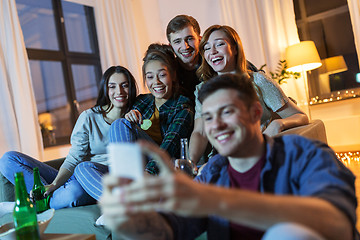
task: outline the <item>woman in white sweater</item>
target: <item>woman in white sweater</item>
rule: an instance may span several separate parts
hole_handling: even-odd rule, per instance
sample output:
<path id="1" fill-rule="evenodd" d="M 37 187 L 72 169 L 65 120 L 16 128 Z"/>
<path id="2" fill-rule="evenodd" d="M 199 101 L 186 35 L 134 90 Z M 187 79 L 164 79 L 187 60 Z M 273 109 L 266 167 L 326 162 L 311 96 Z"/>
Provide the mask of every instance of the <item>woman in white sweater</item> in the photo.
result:
<path id="1" fill-rule="evenodd" d="M 71 136 L 71 148 L 66 158 L 59 171 L 39 161 L 19 152 L 11 151 L 4 154 L 0 160 L 0 171 L 8 180 L 14 184 L 14 172 L 23 172 L 28 193 L 33 187 L 33 168 L 38 167 L 40 173 L 41 179 L 47 190 L 45 194 L 49 199 L 50 207 L 56 209 L 85 205 L 97 202 L 90 196 L 89 196 L 77 180 L 74 171 L 75 167 L 80 163 L 86 161 L 95 162 L 107 169 L 106 147 L 108 143 L 108 133 L 111 123 L 125 114 L 131 107 L 136 97 L 137 91 L 135 80 L 131 73 L 126 68 L 119 66 L 113 66 L 105 71 L 101 79 L 98 97 L 96 104 L 93 108 L 88 109 L 81 113 L 76 123 Z"/>

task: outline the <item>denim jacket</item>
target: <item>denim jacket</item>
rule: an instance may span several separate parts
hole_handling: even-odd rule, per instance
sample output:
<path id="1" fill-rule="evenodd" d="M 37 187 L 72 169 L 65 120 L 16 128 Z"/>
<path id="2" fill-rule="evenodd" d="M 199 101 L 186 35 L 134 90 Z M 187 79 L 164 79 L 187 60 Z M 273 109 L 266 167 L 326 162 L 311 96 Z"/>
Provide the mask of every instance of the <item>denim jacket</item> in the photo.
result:
<path id="1" fill-rule="evenodd" d="M 296 135 L 288 135 L 275 138 L 269 138 L 264 136 L 266 140 L 266 157 L 265 164 L 261 172 L 260 191 L 263 193 L 269 193 L 277 195 L 290 195 L 314 197 L 320 198 L 332 204 L 344 213 L 350 220 L 353 226 L 354 232 L 354 239 L 358 239 L 358 233 L 356 229 L 356 214 L 357 200 L 355 194 L 355 188 L 354 184 L 355 178 L 351 171 L 340 162 L 332 150 L 324 143 L 307 139 Z M 215 216 L 210 216 L 206 218 L 186 218 L 173 215 L 165 215 L 172 227 L 176 239 L 193 239 L 205 231 L 207 232 L 208 239 L 230 239 L 230 233 L 229 222 L 225 219 Z M 227 170 L 229 162 L 227 158 L 218 154 L 211 158 L 200 175 L 195 178 L 195 181 L 226 187 L 230 187 L 230 181 Z"/>

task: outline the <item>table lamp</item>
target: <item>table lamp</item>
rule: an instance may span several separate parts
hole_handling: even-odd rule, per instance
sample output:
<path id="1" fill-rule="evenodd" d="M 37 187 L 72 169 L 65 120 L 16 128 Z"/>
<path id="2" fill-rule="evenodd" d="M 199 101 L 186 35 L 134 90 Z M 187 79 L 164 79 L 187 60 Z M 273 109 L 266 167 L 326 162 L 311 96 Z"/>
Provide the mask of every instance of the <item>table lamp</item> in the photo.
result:
<path id="1" fill-rule="evenodd" d="M 331 93 L 330 80 L 329 75 L 347 71 L 348 69 L 343 56 L 339 55 L 340 56 L 336 56 L 327 58 L 321 60 L 322 62 L 322 66 L 318 69 L 319 77 L 319 90 L 320 94 L 329 94 Z"/>
<path id="2" fill-rule="evenodd" d="M 318 52 L 313 41 L 302 41 L 302 42 L 290 46 L 286 48 L 286 52 L 285 54 L 288 67 L 287 71 L 298 72 L 309 71 L 318 68 L 322 65 Z"/>
<path id="3" fill-rule="evenodd" d="M 287 71 L 294 72 L 302 72 L 304 81 L 306 101 L 305 101 L 308 106 L 309 98 L 308 83 L 307 78 L 306 71 L 308 71 L 318 68 L 322 65 L 318 52 L 315 45 L 313 41 L 301 41 L 301 42 L 290 46 L 286 48 L 285 54 L 288 67 Z M 308 115 L 310 119 L 310 112 L 307 106 Z"/>
<path id="4" fill-rule="evenodd" d="M 322 65 L 318 72 L 321 74 L 329 74 L 327 75 L 343 72 L 348 70 L 348 69 L 343 56 L 341 55 L 337 56 L 336 56 L 320 60 L 322 61 Z"/>

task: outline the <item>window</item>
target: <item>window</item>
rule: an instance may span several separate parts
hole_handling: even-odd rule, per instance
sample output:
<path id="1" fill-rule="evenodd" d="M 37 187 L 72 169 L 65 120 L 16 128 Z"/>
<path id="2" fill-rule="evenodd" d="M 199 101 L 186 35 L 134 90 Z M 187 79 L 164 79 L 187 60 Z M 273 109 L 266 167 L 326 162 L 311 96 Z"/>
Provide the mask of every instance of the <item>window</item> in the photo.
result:
<path id="1" fill-rule="evenodd" d="M 43 137 L 45 147 L 68 143 L 73 128 L 79 113 L 95 104 L 98 91 L 98 81 L 101 77 L 101 70 L 93 8 L 61 0 L 16 0 L 18 13 L 28 55 L 32 80 Z"/>
<path id="2" fill-rule="evenodd" d="M 342 98 L 351 97 L 355 91 L 359 93 L 360 83 L 356 81 L 356 75 L 359 71 L 359 65 L 354 40 L 347 0 L 294 0 L 294 6 L 299 35 L 301 41 L 308 40 L 314 41 L 320 56 L 323 61 L 323 67 L 313 71 L 308 75 L 310 92 L 309 94 L 313 103 L 317 103 L 323 99 L 335 99 L 340 96 Z M 337 71 L 330 71 L 325 68 L 327 61 L 337 56 L 342 57 L 345 61 L 347 69 L 344 67 Z"/>

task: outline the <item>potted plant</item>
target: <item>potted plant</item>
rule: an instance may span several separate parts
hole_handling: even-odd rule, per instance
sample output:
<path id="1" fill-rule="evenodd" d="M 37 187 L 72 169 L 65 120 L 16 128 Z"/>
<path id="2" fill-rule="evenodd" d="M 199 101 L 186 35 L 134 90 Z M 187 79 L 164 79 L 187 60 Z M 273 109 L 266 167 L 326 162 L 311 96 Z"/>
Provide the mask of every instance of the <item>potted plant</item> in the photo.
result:
<path id="1" fill-rule="evenodd" d="M 300 73 L 287 71 L 287 64 L 286 60 L 280 60 L 276 69 L 275 72 L 269 72 L 271 76 L 272 79 L 278 82 L 278 84 L 280 84 L 285 83 L 287 79 L 291 78 L 292 76 L 296 79 L 300 77 Z M 264 70 L 262 69 L 267 65 L 265 64 L 260 67 L 260 70 Z"/>

